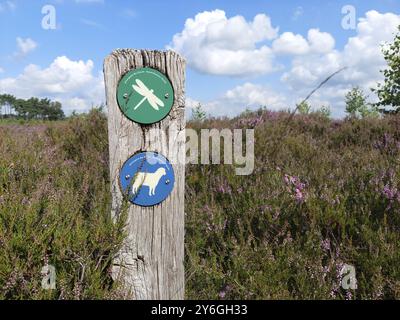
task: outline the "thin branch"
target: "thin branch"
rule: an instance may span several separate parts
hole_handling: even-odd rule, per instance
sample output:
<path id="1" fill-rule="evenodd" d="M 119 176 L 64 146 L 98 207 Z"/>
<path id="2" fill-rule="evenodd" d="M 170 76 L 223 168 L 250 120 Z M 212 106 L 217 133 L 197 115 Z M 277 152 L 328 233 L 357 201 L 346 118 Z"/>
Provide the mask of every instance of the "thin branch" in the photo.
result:
<path id="1" fill-rule="evenodd" d="M 349 67 L 343 67 L 330 75 L 324 80 L 315 88 L 307 95 L 305 99 L 298 104 L 296 106 L 295 110 L 293 111 L 288 119 L 287 123 L 292 119 L 294 115 L 297 111 L 300 105 L 304 103 L 317 91 L 332 78 L 336 75 L 343 71 L 347 69 Z"/>
<path id="2" fill-rule="evenodd" d="M 281 135 L 286 134 L 289 123 L 292 119 L 297 111 L 300 105 L 307 101 L 313 94 L 317 91 L 332 78 L 336 75 L 343 71 L 347 69 L 349 67 L 343 67 L 330 75 L 324 80 L 315 88 L 311 91 L 301 103 L 297 104 L 295 109 L 294 110 L 290 115 L 287 120 L 285 125 L 283 128 L 283 134 Z M 276 152 L 278 144 L 278 140 L 274 146 L 272 154 Z M 279 144 L 281 144 L 281 141 L 279 141 Z"/>

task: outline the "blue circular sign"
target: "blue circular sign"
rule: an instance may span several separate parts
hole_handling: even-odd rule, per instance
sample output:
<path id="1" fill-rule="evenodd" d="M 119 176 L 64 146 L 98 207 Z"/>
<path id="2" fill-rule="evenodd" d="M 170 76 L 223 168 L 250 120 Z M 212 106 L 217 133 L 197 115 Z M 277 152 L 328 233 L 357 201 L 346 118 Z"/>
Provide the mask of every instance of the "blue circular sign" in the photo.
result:
<path id="1" fill-rule="evenodd" d="M 120 171 L 119 179 L 122 192 L 131 203 L 142 206 L 153 206 L 165 200 L 171 192 L 173 188 L 175 178 L 172 166 L 166 158 L 160 154 L 155 152 L 142 152 L 134 155 L 125 162 Z"/>

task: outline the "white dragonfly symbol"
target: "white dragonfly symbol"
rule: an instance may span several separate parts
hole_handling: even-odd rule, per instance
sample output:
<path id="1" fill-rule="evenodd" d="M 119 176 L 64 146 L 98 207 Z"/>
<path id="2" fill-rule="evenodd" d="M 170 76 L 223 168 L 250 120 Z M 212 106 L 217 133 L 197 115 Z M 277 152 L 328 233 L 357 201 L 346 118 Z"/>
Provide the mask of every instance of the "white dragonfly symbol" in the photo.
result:
<path id="1" fill-rule="evenodd" d="M 153 93 L 154 89 L 148 89 L 144 83 L 141 80 L 137 79 L 135 80 L 137 85 L 133 84 L 132 86 L 134 90 L 142 96 L 143 96 L 143 99 L 135 106 L 133 110 L 136 110 L 146 99 L 152 107 L 156 110 L 159 110 L 159 106 L 164 107 L 164 103 Z"/>

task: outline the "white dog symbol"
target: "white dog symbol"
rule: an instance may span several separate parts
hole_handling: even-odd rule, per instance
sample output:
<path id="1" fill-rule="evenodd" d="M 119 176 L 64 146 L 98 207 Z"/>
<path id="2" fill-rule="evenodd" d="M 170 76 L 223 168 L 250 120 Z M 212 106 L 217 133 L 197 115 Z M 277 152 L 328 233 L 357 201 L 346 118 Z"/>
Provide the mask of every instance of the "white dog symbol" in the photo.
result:
<path id="1" fill-rule="evenodd" d="M 138 172 L 136 175 L 135 180 L 132 186 L 132 191 L 133 195 L 135 195 L 140 187 L 143 186 L 148 186 L 149 188 L 149 196 L 151 196 L 155 195 L 155 190 L 162 176 L 166 175 L 166 170 L 162 167 L 158 169 L 153 173 L 142 172 Z"/>

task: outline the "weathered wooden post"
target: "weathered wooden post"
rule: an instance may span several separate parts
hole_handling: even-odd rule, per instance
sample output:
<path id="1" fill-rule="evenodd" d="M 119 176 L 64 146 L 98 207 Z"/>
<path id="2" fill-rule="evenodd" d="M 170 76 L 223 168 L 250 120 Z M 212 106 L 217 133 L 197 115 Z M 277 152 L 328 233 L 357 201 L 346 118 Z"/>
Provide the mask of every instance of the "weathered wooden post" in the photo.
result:
<path id="1" fill-rule="evenodd" d="M 124 49 L 112 52 L 104 61 L 104 72 L 108 113 L 108 126 L 112 205 L 112 214 L 114 218 L 119 214 L 125 197 L 131 201 L 128 209 L 127 232 L 128 236 L 114 264 L 113 277 L 121 280 L 128 295 L 133 299 L 184 299 L 184 227 L 185 139 L 180 139 L 184 133 L 185 123 L 184 108 L 185 104 L 184 95 L 185 63 L 182 57 L 173 51 L 156 51 Z M 170 155 L 180 157 L 181 161 L 172 161 L 172 169 L 169 161 L 165 164 L 161 161 L 154 168 L 145 155 L 157 150 L 162 158 L 167 160 Z M 150 137 L 151 129 L 158 129 L 160 133 Z M 143 170 L 144 176 L 138 177 Z"/>

